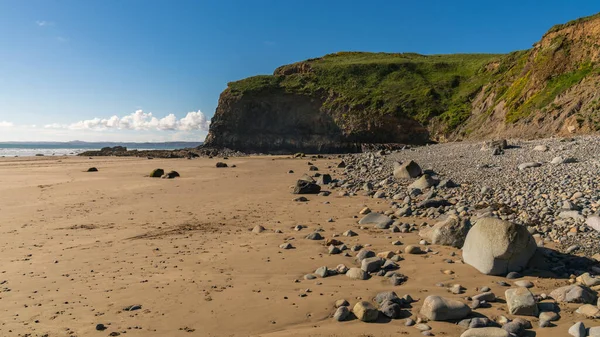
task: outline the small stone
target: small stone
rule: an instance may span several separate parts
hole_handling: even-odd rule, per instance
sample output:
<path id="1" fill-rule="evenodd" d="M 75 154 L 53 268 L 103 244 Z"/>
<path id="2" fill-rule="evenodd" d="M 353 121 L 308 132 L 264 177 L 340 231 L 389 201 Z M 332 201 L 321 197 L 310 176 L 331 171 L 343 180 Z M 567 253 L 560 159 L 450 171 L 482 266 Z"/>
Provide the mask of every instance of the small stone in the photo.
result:
<path id="1" fill-rule="evenodd" d="M 335 307 L 338 308 L 344 306 L 348 306 L 350 305 L 348 301 L 344 299 L 340 299 L 335 302 Z"/>
<path id="2" fill-rule="evenodd" d="M 419 323 L 421 324 L 416 324 L 414 327 L 419 330 L 422 331 L 427 331 L 431 330 L 431 327 L 428 325 L 424 323 Z"/>
<path id="3" fill-rule="evenodd" d="M 409 245 L 405 247 L 404 251 L 408 254 L 421 254 L 422 252 L 421 248 L 418 246 L 413 245 Z"/>
<path id="4" fill-rule="evenodd" d="M 348 237 L 353 237 L 358 235 L 358 234 L 351 230 L 349 230 L 345 231 L 342 235 Z"/>
<path id="5" fill-rule="evenodd" d="M 508 308 L 510 314 L 515 315 L 538 316 L 538 312 L 539 313 L 537 304 L 533 295 L 527 288 L 520 287 L 506 290 L 505 295 Z"/>
<path id="6" fill-rule="evenodd" d="M 336 267 L 335 271 L 336 270 L 338 274 L 346 274 L 349 269 L 346 265 L 342 264 L 340 264 Z"/>
<path id="7" fill-rule="evenodd" d="M 581 306 L 576 310 L 576 313 L 583 315 L 589 318 L 600 318 L 600 310 L 597 306 L 590 304 L 585 304 Z"/>
<path id="8" fill-rule="evenodd" d="M 279 246 L 280 248 L 285 249 L 290 249 L 295 248 L 288 242 L 286 243 L 284 243 Z"/>
<path id="9" fill-rule="evenodd" d="M 367 207 L 363 208 L 359 213 L 359 214 L 364 215 L 371 213 L 371 209 Z"/>
<path id="10" fill-rule="evenodd" d="M 328 268 L 325 266 L 321 267 L 319 267 L 315 272 L 316 275 L 322 278 L 324 278 L 328 276 Z"/>
<path id="11" fill-rule="evenodd" d="M 377 272 L 381 267 L 383 263 L 383 259 L 382 259 L 378 257 L 371 257 L 369 258 L 363 259 L 361 263 L 361 269 L 368 273 Z"/>
<path id="12" fill-rule="evenodd" d="M 350 311 L 347 306 L 339 306 L 334 314 L 334 319 L 337 321 L 343 321 L 347 320 L 350 314 Z"/>
<path id="13" fill-rule="evenodd" d="M 518 287 L 531 288 L 535 285 L 530 281 L 526 280 L 520 280 L 513 283 Z"/>
<path id="14" fill-rule="evenodd" d="M 368 278 L 368 274 L 360 268 L 350 268 L 346 273 L 345 275 L 350 278 L 352 279 L 361 280 L 365 280 Z"/>
<path id="15" fill-rule="evenodd" d="M 388 300 L 386 301 L 385 301 L 381 304 L 379 309 L 384 316 L 394 319 L 400 318 L 402 314 L 402 310 L 400 304 L 396 302 Z"/>
<path id="16" fill-rule="evenodd" d="M 478 328 L 470 329 L 464 332 L 460 337 L 510 337 L 509 332 L 500 328 L 494 327 L 486 327 L 484 328 Z"/>
<path id="17" fill-rule="evenodd" d="M 521 275 L 517 272 L 509 272 L 506 277 L 508 279 L 516 279 L 521 277 Z"/>
<path id="18" fill-rule="evenodd" d="M 559 320 L 560 316 L 555 312 L 551 311 L 540 312 L 539 319 L 541 321 L 546 321 L 550 322 Z"/>
<path id="19" fill-rule="evenodd" d="M 484 293 L 478 294 L 472 297 L 473 300 L 476 300 L 484 302 L 492 302 L 496 301 L 496 295 L 493 293 L 488 291 Z"/>
<path id="20" fill-rule="evenodd" d="M 309 234 L 306 236 L 306 239 L 311 240 L 321 240 L 323 239 L 322 235 L 318 232 L 314 232 Z"/>
<path id="21" fill-rule="evenodd" d="M 265 231 L 265 228 L 264 227 L 260 225 L 256 225 L 252 230 L 253 233 L 263 233 L 261 232 Z"/>
<path id="22" fill-rule="evenodd" d="M 428 296 L 424 301 L 420 313 L 430 320 L 436 321 L 457 320 L 462 319 L 471 313 L 471 309 L 465 304 L 459 301 L 450 299 L 443 298 L 439 296 Z"/>
<path id="23" fill-rule="evenodd" d="M 373 322 L 378 319 L 379 311 L 369 302 L 364 301 L 360 301 L 353 307 L 353 312 L 358 319 L 365 322 Z"/>
<path id="24" fill-rule="evenodd" d="M 587 332 L 583 322 L 577 322 L 569 328 L 568 332 L 571 336 L 578 337 L 586 337 Z"/>
<path id="25" fill-rule="evenodd" d="M 554 299 L 558 302 L 577 303 L 586 303 L 588 304 L 595 303 L 596 299 L 596 294 L 592 292 L 589 288 L 576 285 L 571 285 L 557 288 L 548 295 Z"/>

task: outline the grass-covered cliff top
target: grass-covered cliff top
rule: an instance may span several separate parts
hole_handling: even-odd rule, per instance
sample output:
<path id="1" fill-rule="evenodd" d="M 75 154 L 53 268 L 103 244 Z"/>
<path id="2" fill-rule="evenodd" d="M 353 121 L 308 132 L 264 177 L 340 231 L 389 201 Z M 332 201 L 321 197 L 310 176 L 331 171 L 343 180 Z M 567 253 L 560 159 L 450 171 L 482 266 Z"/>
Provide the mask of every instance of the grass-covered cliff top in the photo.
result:
<path id="1" fill-rule="evenodd" d="M 345 115 L 356 113 L 361 114 L 393 114 L 415 118 L 425 124 L 431 117 L 440 115 L 451 129 L 469 117 L 470 111 L 470 98 L 492 79 L 505 56 L 489 54 L 422 55 L 411 53 L 400 54 L 382 53 L 342 52 L 278 68 L 274 75 L 256 76 L 235 82 L 229 83 L 230 92 L 235 95 L 281 90 L 291 93 L 319 96 L 325 100 L 324 108 L 339 111 L 344 111 Z"/>
<path id="2" fill-rule="evenodd" d="M 593 15 L 579 18 L 568 22 L 563 24 L 559 24 L 555 25 L 549 29 L 549 31 L 545 34 L 548 34 L 556 32 L 569 27 L 572 26 L 583 23 L 600 18 L 600 13 L 598 13 Z"/>

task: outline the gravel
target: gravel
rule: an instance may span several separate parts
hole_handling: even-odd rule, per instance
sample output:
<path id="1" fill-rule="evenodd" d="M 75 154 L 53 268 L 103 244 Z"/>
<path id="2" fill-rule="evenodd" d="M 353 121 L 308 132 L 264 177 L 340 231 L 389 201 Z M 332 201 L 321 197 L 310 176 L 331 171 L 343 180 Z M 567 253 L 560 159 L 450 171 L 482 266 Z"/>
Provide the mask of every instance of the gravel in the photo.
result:
<path id="1" fill-rule="evenodd" d="M 597 173 L 600 168 L 600 137 L 583 136 L 575 138 L 555 138 L 531 141 L 508 140 L 509 146 L 499 155 L 495 155 L 480 142 L 463 142 L 432 145 L 388 152 L 383 151 L 348 155 L 343 156 L 345 167 L 339 180 L 333 183 L 346 190 L 351 195 L 387 196 L 393 211 L 399 216 L 410 214 L 414 216 L 441 219 L 450 214 L 467 217 L 474 221 L 483 216 L 492 216 L 527 226 L 540 247 L 549 242 L 557 242 L 559 250 L 565 252 L 571 247 L 570 253 L 591 256 L 600 252 L 600 245 L 597 245 L 600 233 L 585 224 L 587 218 L 598 214 L 600 207 L 600 177 Z M 393 174 L 394 162 L 415 161 L 431 179 L 427 180 L 437 182 L 451 180 L 457 187 L 432 187 L 418 191 L 407 187 L 419 179 L 394 179 Z M 519 166 L 525 163 L 540 163 L 540 167 L 529 167 L 520 171 Z M 548 147 L 548 151 L 534 151 L 535 146 Z M 557 157 L 570 159 L 561 161 L 553 159 Z M 373 186 L 365 190 L 364 186 Z"/>

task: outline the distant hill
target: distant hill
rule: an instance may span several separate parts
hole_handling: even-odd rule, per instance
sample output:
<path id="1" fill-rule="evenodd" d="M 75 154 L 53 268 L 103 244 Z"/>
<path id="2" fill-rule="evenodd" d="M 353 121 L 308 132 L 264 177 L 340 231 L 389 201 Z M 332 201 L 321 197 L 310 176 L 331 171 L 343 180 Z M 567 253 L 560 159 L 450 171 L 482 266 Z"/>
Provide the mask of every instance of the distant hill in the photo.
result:
<path id="1" fill-rule="evenodd" d="M 354 151 L 363 143 L 397 143 L 420 144 L 435 141 L 505 137 L 528 138 L 600 131 L 600 93 L 597 89 L 600 78 L 600 14 L 552 27 L 532 49 L 502 55 L 482 54 L 433 55 L 348 52 L 341 52 L 280 67 L 271 75 L 256 76 L 228 84 L 228 88 L 222 93 L 205 142 L 207 146 L 226 147 L 238 150 L 265 152 L 331 152 Z"/>
<path id="2" fill-rule="evenodd" d="M 0 142 L 0 148 L 4 145 L 9 145 L 12 147 L 17 147 L 21 146 L 28 147 L 39 147 L 43 148 L 46 147 L 57 148 L 62 147 L 67 148 L 98 149 L 106 147 L 110 147 L 121 146 L 134 149 L 174 149 L 195 148 L 202 145 L 202 142 L 91 142 L 79 141 L 62 142 Z"/>

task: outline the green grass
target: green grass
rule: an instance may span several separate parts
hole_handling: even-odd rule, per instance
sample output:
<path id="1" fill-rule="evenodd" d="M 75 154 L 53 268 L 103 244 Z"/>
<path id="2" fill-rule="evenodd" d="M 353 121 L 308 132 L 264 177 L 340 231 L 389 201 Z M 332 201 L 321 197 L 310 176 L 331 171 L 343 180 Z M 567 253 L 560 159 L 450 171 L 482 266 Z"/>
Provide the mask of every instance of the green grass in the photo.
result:
<path id="1" fill-rule="evenodd" d="M 546 34 L 548 34 L 556 32 L 574 25 L 584 23 L 588 21 L 590 21 L 600 17 L 600 13 L 598 13 L 593 15 L 576 19 L 563 24 L 558 24 L 550 28 Z"/>
<path id="2" fill-rule="evenodd" d="M 598 72 L 598 68 L 594 68 L 593 63 L 587 62 L 581 65 L 577 70 L 570 72 L 551 78 L 543 89 L 530 96 L 523 104 L 516 104 L 512 97 L 518 98 L 523 96 L 522 90 L 529 79 L 529 76 L 522 77 L 513 83 L 514 89 L 514 93 L 507 93 L 506 97 L 509 110 L 506 116 L 506 122 L 513 123 L 527 117 L 536 110 L 549 106 L 552 108 L 551 104 L 556 97 L 564 92 L 568 89 L 581 81 L 592 72 Z"/>
<path id="3" fill-rule="evenodd" d="M 491 62 L 499 62 L 501 66 L 507 66 L 502 62 L 505 55 L 477 54 L 432 55 L 346 52 L 342 52 L 307 61 L 312 71 L 305 73 L 297 73 L 286 75 L 257 76 L 228 84 L 233 94 L 243 94 L 249 92 L 280 90 L 291 93 L 321 97 L 324 102 L 323 109 L 331 111 L 345 111 L 337 117 L 350 122 L 357 118 L 377 117 L 390 114 L 400 117 L 410 117 L 426 125 L 433 116 L 440 116 L 447 124 L 448 129 L 454 129 L 470 116 L 470 99 L 487 83 L 497 76 L 498 72 L 485 68 Z"/>

